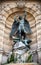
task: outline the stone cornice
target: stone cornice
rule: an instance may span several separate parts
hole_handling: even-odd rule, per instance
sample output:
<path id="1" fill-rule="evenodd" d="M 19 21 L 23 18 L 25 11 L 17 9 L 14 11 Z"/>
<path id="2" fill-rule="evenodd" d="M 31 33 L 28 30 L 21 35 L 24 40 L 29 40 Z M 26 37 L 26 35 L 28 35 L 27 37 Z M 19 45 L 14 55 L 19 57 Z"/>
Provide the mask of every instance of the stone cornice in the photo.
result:
<path id="1" fill-rule="evenodd" d="M 0 0 L 0 2 L 11 1 L 21 1 L 19 0 Z M 32 1 L 30 2 L 35 1 L 36 1 L 40 2 L 41 0 L 21 0 L 24 1 Z"/>

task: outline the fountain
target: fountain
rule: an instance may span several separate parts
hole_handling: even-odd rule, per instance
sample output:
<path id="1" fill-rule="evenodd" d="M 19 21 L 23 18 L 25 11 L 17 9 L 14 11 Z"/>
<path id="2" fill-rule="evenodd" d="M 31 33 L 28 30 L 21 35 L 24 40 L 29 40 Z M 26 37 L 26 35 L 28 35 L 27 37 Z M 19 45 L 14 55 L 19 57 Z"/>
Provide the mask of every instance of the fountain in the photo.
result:
<path id="1" fill-rule="evenodd" d="M 32 63 L 32 54 L 29 53 L 30 47 L 30 43 L 33 41 L 31 39 L 27 37 L 27 35 L 31 35 L 32 33 L 29 22 L 26 20 L 26 17 L 27 13 L 25 11 L 23 16 L 19 16 L 21 15 L 17 16 L 19 15 L 15 16 L 14 18 L 14 22 L 13 22 L 10 34 L 10 40 L 14 41 L 13 42 L 12 46 L 12 50 L 9 55 L 7 61 L 8 62 L 4 64 L 7 65 L 17 65 L 18 64 L 23 65 L 38 65 L 36 63 Z M 17 63 L 17 64 L 16 64 L 16 63 Z"/>

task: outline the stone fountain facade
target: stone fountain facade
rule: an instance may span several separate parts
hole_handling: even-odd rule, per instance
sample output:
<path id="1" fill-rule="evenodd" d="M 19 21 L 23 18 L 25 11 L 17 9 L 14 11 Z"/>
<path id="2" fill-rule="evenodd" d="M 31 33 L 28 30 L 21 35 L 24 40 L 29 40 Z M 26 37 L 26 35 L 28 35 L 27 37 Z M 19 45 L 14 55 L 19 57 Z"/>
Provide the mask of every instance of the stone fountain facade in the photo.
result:
<path id="1" fill-rule="evenodd" d="M 28 11 L 28 16 L 27 17 L 31 27 L 33 34 L 30 36 L 28 36 L 32 39 L 31 48 L 32 51 L 37 49 L 37 51 L 39 51 L 38 54 L 38 60 L 40 63 L 41 57 L 41 52 L 39 50 L 41 48 L 41 9 L 40 11 L 41 7 L 40 8 L 41 4 L 41 3 L 36 1 L 35 2 L 31 1 L 25 1 L 24 5 L 25 3 L 25 9 L 24 6 L 21 10 L 21 8 L 17 8 L 18 4 L 14 1 L 4 1 L 6 2 L 2 2 L 0 5 L 0 65 L 2 62 L 6 62 L 9 52 L 11 51 L 13 42 L 11 40 L 10 42 L 9 35 L 9 34 L 11 30 L 11 28 L 13 21 L 14 18 L 13 18 L 16 14 L 17 13 L 22 14 L 24 9 L 27 13 Z M 5 61 L 4 59 L 5 57 Z"/>

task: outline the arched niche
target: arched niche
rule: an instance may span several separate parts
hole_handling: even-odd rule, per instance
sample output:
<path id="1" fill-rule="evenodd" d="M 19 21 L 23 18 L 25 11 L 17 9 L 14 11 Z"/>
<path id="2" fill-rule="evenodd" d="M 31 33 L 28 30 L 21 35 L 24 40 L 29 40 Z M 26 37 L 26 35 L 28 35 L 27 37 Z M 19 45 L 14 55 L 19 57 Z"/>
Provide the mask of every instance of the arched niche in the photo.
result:
<path id="1" fill-rule="evenodd" d="M 4 43 L 8 43 L 7 44 L 9 43 L 10 45 L 9 40 L 9 36 L 11 31 L 12 25 L 14 21 L 14 16 L 18 14 L 19 15 L 23 15 L 24 12 L 19 10 L 19 11 L 14 12 L 7 17 L 5 25 L 5 29 L 4 34 L 5 32 L 4 39 Z M 32 32 L 32 34 L 31 35 L 27 35 L 28 37 L 32 39 L 32 44 L 37 43 L 37 39 L 36 26 L 35 22 L 36 23 L 34 16 L 29 12 L 27 12 L 26 20 L 27 19 L 29 21 Z"/>

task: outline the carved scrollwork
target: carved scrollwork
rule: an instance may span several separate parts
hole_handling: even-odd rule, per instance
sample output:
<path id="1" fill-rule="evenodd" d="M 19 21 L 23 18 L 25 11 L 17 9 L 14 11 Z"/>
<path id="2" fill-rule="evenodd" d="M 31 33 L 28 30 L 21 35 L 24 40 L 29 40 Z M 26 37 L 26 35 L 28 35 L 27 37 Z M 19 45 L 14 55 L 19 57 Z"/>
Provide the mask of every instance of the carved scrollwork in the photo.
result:
<path id="1" fill-rule="evenodd" d="M 25 6 L 25 1 L 20 0 L 16 3 L 18 8 L 24 8 Z"/>

